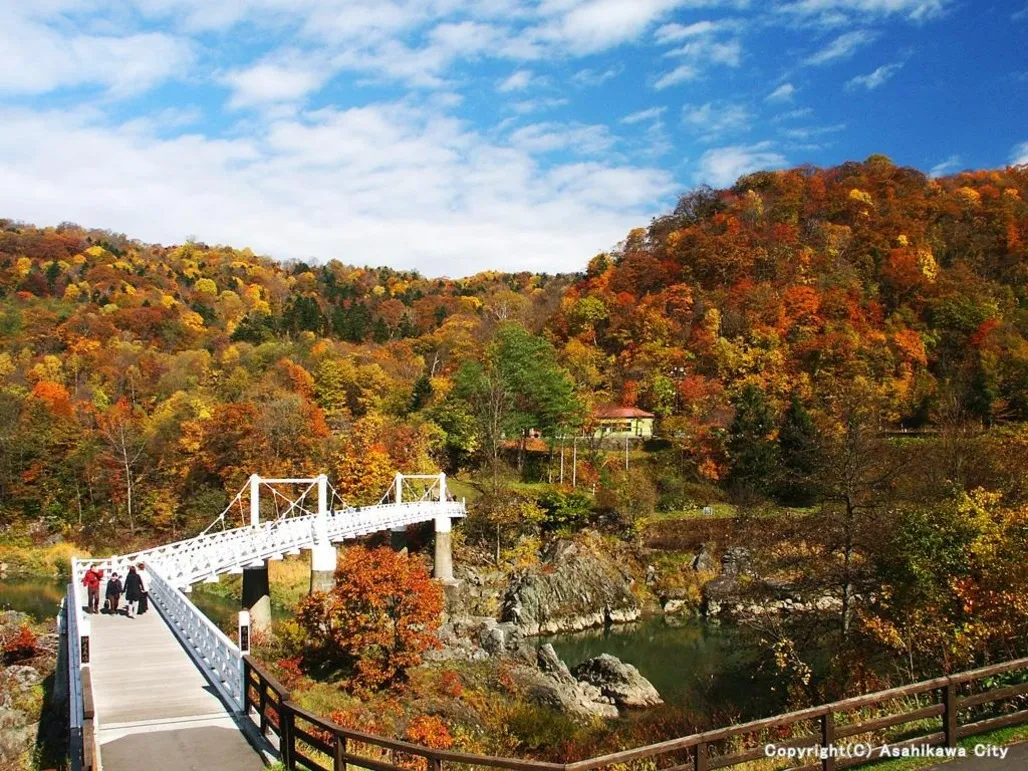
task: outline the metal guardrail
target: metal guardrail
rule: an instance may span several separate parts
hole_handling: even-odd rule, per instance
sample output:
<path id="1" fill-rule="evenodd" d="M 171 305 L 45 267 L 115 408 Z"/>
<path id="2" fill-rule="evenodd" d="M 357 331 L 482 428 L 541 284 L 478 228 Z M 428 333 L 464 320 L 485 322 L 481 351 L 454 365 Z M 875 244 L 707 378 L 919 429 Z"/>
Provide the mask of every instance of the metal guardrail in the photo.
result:
<path id="1" fill-rule="evenodd" d="M 444 765 L 499 768 L 515 771 L 589 771 L 643 761 L 647 767 L 667 767 L 669 771 L 711 771 L 767 758 L 767 735 L 771 732 L 775 748 L 805 750 L 818 762 L 796 767 L 795 771 L 830 771 L 875 762 L 882 747 L 867 739 L 863 744 L 867 751 L 863 757 L 839 757 L 825 749 L 835 747 L 840 739 L 879 735 L 885 729 L 942 718 L 937 730 L 887 744 L 893 751 L 915 745 L 942 745 L 954 748 L 959 740 L 1009 726 L 1028 723 L 1028 708 L 961 724 L 960 713 L 1000 701 L 1028 698 L 1028 682 L 994 688 L 985 680 L 1017 671 L 1028 675 L 1027 658 L 840 701 L 756 721 L 692 735 L 574 763 L 559 764 L 439 750 L 348 729 L 313 714 L 292 702 L 290 692 L 248 655 L 243 657 L 244 715 L 248 718 L 255 711 L 261 734 L 277 736 L 282 763 L 287 770 L 344 771 L 350 765 L 374 771 L 411 771 L 411 759 L 423 759 L 426 771 L 441 771 Z M 844 723 L 839 719 L 859 711 L 927 695 L 932 703 L 912 709 Z M 984 690 L 960 697 L 959 687 L 985 684 Z"/>

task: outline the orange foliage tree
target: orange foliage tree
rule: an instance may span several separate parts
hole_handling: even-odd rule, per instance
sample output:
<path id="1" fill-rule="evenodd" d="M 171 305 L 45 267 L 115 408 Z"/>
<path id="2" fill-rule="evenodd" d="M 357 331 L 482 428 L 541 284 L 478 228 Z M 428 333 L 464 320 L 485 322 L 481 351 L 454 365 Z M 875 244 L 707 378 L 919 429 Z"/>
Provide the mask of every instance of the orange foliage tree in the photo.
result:
<path id="1" fill-rule="evenodd" d="M 384 548 L 371 549 L 356 545 L 347 549 L 340 557 L 336 573 L 336 587 L 330 592 L 315 592 L 301 602 L 297 611 L 297 621 L 308 637 L 303 653 L 304 663 L 310 670 L 338 676 L 356 692 L 365 694 L 403 679 L 409 669 L 419 664 L 425 651 L 437 645 L 434 634 L 441 622 L 443 596 L 441 588 L 431 580 L 428 570 L 419 559 Z"/>

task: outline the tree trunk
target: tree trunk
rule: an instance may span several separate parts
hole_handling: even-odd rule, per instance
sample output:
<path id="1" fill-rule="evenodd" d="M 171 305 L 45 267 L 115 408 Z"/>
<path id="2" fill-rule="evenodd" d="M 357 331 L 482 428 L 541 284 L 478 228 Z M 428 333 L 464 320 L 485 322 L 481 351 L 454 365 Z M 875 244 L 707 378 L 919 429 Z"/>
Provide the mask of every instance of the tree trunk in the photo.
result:
<path id="1" fill-rule="evenodd" d="M 133 510 L 133 489 L 131 467 L 126 453 L 124 460 L 124 465 L 126 476 L 127 502 L 127 513 L 130 530 L 130 534 L 134 536 L 135 532 Z"/>

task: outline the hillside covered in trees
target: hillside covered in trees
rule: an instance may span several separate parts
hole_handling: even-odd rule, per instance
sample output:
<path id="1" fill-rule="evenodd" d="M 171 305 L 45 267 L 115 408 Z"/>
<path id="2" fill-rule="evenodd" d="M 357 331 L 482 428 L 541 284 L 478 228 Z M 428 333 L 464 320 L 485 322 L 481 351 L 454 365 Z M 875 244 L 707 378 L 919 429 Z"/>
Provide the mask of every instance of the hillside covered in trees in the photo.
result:
<path id="1" fill-rule="evenodd" d="M 604 402 L 636 405 L 656 413 L 667 452 L 657 473 L 630 482 L 663 506 L 678 506 L 690 484 L 716 485 L 728 493 L 803 502 L 810 436 L 846 425 L 841 405 L 870 404 L 881 431 L 987 427 L 1028 421 L 1028 168 L 982 171 L 934 179 L 874 155 L 862 164 L 754 173 L 727 190 L 697 189 L 683 196 L 674 211 L 629 234 L 612 253 L 595 256 L 579 276 L 485 273 L 462 279 L 431 279 L 407 272 L 326 264 L 280 263 L 237 249 L 192 243 L 166 248 L 72 225 L 41 229 L 0 218 L 0 521 L 100 543 L 116 530 L 144 541 L 191 533 L 218 513 L 250 472 L 281 476 L 327 471 L 348 501 L 377 500 L 394 470 L 500 471 L 517 461 L 523 478 L 546 478 L 546 468 L 517 460 L 504 446 L 531 427 L 552 439 L 588 428 L 590 407 Z M 583 461 L 582 477 L 616 494 L 621 480 L 596 453 Z M 939 474 L 970 474 L 963 465 Z"/>

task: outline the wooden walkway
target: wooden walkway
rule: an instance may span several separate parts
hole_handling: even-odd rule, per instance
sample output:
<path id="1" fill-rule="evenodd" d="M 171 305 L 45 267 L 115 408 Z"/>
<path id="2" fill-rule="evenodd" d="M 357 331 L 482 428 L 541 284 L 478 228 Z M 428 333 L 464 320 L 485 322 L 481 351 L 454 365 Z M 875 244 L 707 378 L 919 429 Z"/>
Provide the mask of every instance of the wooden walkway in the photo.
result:
<path id="1" fill-rule="evenodd" d="M 152 606 L 146 614 L 135 617 L 95 615 L 91 618 L 91 676 L 98 727 L 97 737 L 104 771 L 207 771 L 256 771 L 265 767 L 260 755 L 249 745 L 234 717 L 164 621 L 157 609 Z"/>

